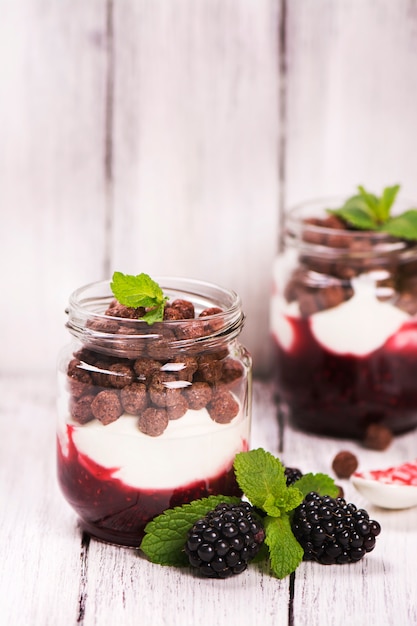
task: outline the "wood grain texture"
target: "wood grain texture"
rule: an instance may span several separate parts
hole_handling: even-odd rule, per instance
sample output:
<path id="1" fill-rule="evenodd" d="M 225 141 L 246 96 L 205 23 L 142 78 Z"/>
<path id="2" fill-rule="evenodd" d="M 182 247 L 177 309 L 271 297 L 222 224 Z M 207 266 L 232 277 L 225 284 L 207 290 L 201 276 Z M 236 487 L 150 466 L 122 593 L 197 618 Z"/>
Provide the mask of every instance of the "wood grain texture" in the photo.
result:
<path id="1" fill-rule="evenodd" d="M 312 626 L 331 626 L 350 623 L 356 626 L 368 626 L 371 622 L 383 626 L 411 625 L 417 623 L 417 598 L 415 594 L 415 567 L 408 555 L 417 550 L 417 508 L 399 511 L 382 509 L 372 505 L 359 494 L 348 480 L 337 480 L 344 490 L 346 500 L 366 509 L 371 518 L 379 521 L 382 528 L 375 550 L 361 561 L 348 567 L 341 566 L 325 567 L 312 563 L 304 563 L 296 570 L 294 590 L 294 624 L 308 624 Z M 295 431 L 286 422 L 283 458 L 286 464 L 300 467 L 303 472 L 307 470 L 332 474 L 331 464 L 334 457 L 339 450 L 349 450 L 357 456 L 361 470 L 389 467 L 416 458 L 417 440 L 416 431 L 397 437 L 391 447 L 385 452 L 366 450 L 359 443 L 329 438 L 321 438 Z M 305 607 L 314 607 L 313 612 Z"/>
<path id="2" fill-rule="evenodd" d="M 244 340 L 253 355 L 256 370 L 267 367 L 269 349 L 268 307 L 271 265 L 277 247 L 278 193 L 277 149 L 278 145 L 278 1 L 262 0 L 256 3 L 237 0 L 181 0 L 175 3 L 158 1 L 151 3 L 133 1 L 114 4 L 115 97 L 114 110 L 114 214 L 113 265 L 121 270 L 136 273 L 139 268 L 153 275 L 173 275 L 197 277 L 234 289 L 241 295 L 247 316 Z"/>
<path id="3" fill-rule="evenodd" d="M 1 338 L 3 357 L 0 363 L 2 372 L 53 368 L 58 350 L 66 338 L 64 310 L 70 293 L 78 286 L 103 277 L 103 265 L 106 254 L 104 160 L 105 139 L 104 98 L 107 59 L 105 5 L 101 0 L 88 2 L 64 0 L 1 2 L 0 39 L 0 206 L 2 221 L 0 232 L 0 260 L 2 268 L 2 292 L 11 304 L 7 311 L 3 305 Z"/>
<path id="4" fill-rule="evenodd" d="M 0 572 L 0 612 L 5 623 L 15 626 L 26 624 L 52 626 L 56 624 L 75 624 L 79 589 L 79 565 L 80 539 L 71 509 L 62 498 L 57 489 L 55 455 L 55 406 L 54 401 L 55 379 L 36 376 L 32 378 L 1 378 L 0 383 L 0 422 L 0 507 L 1 523 L 0 546 L 2 561 Z"/>
<path id="5" fill-rule="evenodd" d="M 55 424 L 54 381 L 45 376 L 0 378 L 0 498 L 2 567 L 0 571 L 0 609 L 3 621 L 10 626 L 29 624 L 33 626 L 111 626 L 116 623 L 128 626 L 139 623 L 144 626 L 191 626 L 205 622 L 218 626 L 234 623 L 249 626 L 254 624 L 300 626 L 346 625 L 365 626 L 372 622 L 382 626 L 410 625 L 417 623 L 417 600 L 415 594 L 415 555 L 417 548 L 417 508 L 401 511 L 390 511 L 373 507 L 358 495 L 348 481 L 341 481 L 347 499 L 365 508 L 383 526 L 375 551 L 355 565 L 330 567 L 303 562 L 296 571 L 293 583 L 291 576 L 280 581 L 270 576 L 267 568 L 252 566 L 240 576 L 224 581 L 198 579 L 190 571 L 152 565 L 132 549 L 119 548 L 91 540 L 83 543 L 75 516 L 58 490 L 55 475 Z M 397 437 L 389 449 L 383 453 L 366 450 L 353 442 L 315 437 L 297 432 L 284 420 L 282 438 L 276 417 L 273 384 L 256 381 L 254 387 L 252 448 L 265 447 L 289 465 L 298 466 L 304 471 L 331 472 L 331 460 L 340 449 L 349 449 L 357 454 L 362 469 L 383 467 L 415 457 L 417 432 Z"/>
<path id="6" fill-rule="evenodd" d="M 401 183 L 403 197 L 410 197 L 417 205 L 417 188 L 414 157 L 417 136 L 417 118 L 415 114 L 417 98 L 416 46 L 417 28 L 417 3 L 413 0 L 362 0 L 358 1 L 346 0 L 291 0 L 287 5 L 287 91 L 286 192 L 288 205 L 315 197 L 353 192 L 358 184 L 365 184 L 378 193 L 385 185 Z"/>

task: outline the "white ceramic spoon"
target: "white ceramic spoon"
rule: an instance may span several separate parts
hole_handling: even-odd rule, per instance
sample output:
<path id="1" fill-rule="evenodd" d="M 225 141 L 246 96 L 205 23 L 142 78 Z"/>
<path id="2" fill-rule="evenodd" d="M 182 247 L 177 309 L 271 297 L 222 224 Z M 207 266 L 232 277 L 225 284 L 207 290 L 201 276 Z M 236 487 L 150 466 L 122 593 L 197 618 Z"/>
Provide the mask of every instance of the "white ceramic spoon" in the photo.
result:
<path id="1" fill-rule="evenodd" d="M 417 505 L 417 459 L 416 461 L 409 462 L 382 470 L 375 470 L 360 472 L 355 472 L 351 477 L 351 481 L 357 490 L 373 504 L 384 508 L 393 509 L 398 509 L 409 508 Z"/>

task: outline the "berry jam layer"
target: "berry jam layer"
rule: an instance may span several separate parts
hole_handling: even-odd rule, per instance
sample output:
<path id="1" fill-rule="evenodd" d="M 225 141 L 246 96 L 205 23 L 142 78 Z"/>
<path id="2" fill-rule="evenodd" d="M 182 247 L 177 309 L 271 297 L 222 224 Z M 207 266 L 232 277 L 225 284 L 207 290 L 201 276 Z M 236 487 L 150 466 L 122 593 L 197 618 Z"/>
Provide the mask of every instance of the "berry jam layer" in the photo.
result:
<path id="1" fill-rule="evenodd" d="M 117 468 L 106 468 L 98 464 L 86 455 L 79 452 L 73 442 L 71 427 L 68 427 L 68 445 L 64 455 L 59 438 L 57 447 L 58 453 L 58 481 L 65 497 L 80 517 L 83 530 L 104 541 L 121 545 L 136 547 L 140 545 L 146 524 L 154 517 L 162 513 L 165 509 L 190 502 L 195 499 L 217 494 L 241 496 L 232 467 L 215 476 L 175 488 L 165 489 L 144 489 L 130 486 L 113 476 Z"/>
<path id="2" fill-rule="evenodd" d="M 331 436 L 342 437 L 362 438 L 369 423 L 383 424 L 397 434 L 417 426 L 417 388 L 416 381 L 417 359 L 417 321 L 409 321 L 405 323 L 377 349 L 367 354 L 359 356 L 337 353 L 317 341 L 311 330 L 311 318 L 304 319 L 288 316 L 284 317 L 291 330 L 292 341 L 284 346 L 276 339 L 278 388 L 282 399 L 289 408 L 292 420 L 295 426 L 305 431 Z"/>

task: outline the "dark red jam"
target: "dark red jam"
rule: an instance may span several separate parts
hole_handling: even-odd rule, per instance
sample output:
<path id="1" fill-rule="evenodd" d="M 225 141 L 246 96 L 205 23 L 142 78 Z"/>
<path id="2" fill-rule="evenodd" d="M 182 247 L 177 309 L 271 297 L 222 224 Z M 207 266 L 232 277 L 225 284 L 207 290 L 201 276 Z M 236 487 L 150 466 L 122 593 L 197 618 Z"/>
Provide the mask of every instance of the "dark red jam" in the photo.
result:
<path id="1" fill-rule="evenodd" d="M 320 345 L 313 336 L 308 319 L 286 317 L 294 332 L 294 342 L 287 352 L 275 341 L 277 353 L 276 363 L 280 398 L 288 406 L 292 423 L 301 430 L 329 436 L 355 438 L 363 438 L 366 428 L 372 423 L 382 424 L 398 434 L 417 426 L 417 321 L 406 322 L 382 347 L 364 356 L 344 355 L 336 354 Z"/>
<path id="2" fill-rule="evenodd" d="M 144 532 L 144 528 L 149 521 L 169 508 L 190 502 L 195 499 L 217 494 L 241 496 L 232 467 L 220 475 L 174 489 L 158 490 L 146 490 L 134 488 L 113 477 L 114 468 L 110 469 L 97 464 L 87 456 L 78 452 L 72 440 L 72 427 L 67 425 L 68 439 L 68 456 L 63 455 L 59 441 L 57 447 L 58 480 L 64 495 L 69 503 L 79 515 L 82 529 L 91 535 L 106 542 L 139 548 Z"/>

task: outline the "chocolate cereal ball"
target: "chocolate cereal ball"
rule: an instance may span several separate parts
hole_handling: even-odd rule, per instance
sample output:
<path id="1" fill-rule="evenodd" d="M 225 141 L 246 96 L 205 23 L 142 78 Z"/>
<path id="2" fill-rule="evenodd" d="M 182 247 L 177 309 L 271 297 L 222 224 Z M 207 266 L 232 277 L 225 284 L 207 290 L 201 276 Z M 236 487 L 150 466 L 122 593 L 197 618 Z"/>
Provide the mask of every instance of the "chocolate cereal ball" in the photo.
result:
<path id="1" fill-rule="evenodd" d="M 138 415 L 148 406 L 148 399 L 146 385 L 142 383 L 135 382 L 123 388 L 120 393 L 120 398 L 124 411 L 134 415 Z"/>
<path id="2" fill-rule="evenodd" d="M 195 357 L 187 356 L 178 356 L 173 359 L 169 362 L 164 365 L 162 369 L 167 372 L 174 374 L 177 379 L 186 381 L 191 382 L 196 371 L 198 367 L 197 359 Z"/>
<path id="3" fill-rule="evenodd" d="M 95 397 L 93 394 L 87 394 L 72 403 L 71 404 L 71 415 L 72 419 L 80 424 L 85 424 L 94 419 L 94 416 L 91 409 L 91 405 Z"/>
<path id="4" fill-rule="evenodd" d="M 195 376 L 197 380 L 214 384 L 218 382 L 221 378 L 222 374 L 222 361 L 218 357 L 217 353 L 215 354 L 205 354 L 198 357 L 198 369 Z"/>
<path id="5" fill-rule="evenodd" d="M 103 390 L 96 395 L 91 405 L 91 409 L 94 417 L 100 421 L 103 425 L 107 425 L 118 419 L 122 415 L 123 411 L 118 392 L 114 390 Z"/>
<path id="6" fill-rule="evenodd" d="M 139 416 L 138 423 L 138 427 L 141 432 L 152 437 L 160 436 L 165 430 L 169 421 L 168 415 L 166 410 L 161 408 L 149 407 Z"/>
<path id="7" fill-rule="evenodd" d="M 175 309 L 181 313 L 181 319 L 193 319 L 195 316 L 195 312 L 193 303 L 189 301 L 182 299 L 175 299 L 168 307 Z"/>
<path id="8" fill-rule="evenodd" d="M 168 415 L 169 420 L 175 420 L 183 417 L 188 409 L 188 405 L 185 397 L 181 394 L 178 398 L 178 403 L 172 406 L 168 406 L 166 410 Z"/>
<path id="9" fill-rule="evenodd" d="M 133 308 L 120 304 L 115 298 L 110 304 L 105 312 L 105 315 L 109 316 L 122 318 L 127 319 L 137 319 L 143 317 L 146 311 L 144 307 Z"/>
<path id="10" fill-rule="evenodd" d="M 388 428 L 382 424 L 372 423 L 367 427 L 363 443 L 366 448 L 377 450 L 384 450 L 388 448 L 392 441 L 394 436 L 392 431 Z"/>
<path id="11" fill-rule="evenodd" d="M 183 389 L 183 394 L 187 402 L 189 408 L 193 410 L 199 410 L 205 407 L 212 398 L 213 393 L 212 389 L 208 383 L 202 382 L 195 382 L 190 387 Z"/>
<path id="12" fill-rule="evenodd" d="M 178 403 L 178 399 L 181 393 L 181 388 L 176 386 L 176 377 L 168 373 L 160 372 L 152 376 L 152 381 L 149 387 L 149 393 L 151 401 L 155 406 L 162 407 L 174 406 Z"/>
<path id="13" fill-rule="evenodd" d="M 204 322 L 204 334 L 210 334 L 220 330 L 224 323 L 221 319 L 216 318 L 214 319 L 210 319 Z M 204 318 L 219 314 L 223 312 L 221 308 L 215 307 L 205 309 L 200 313 L 199 318 Z"/>
<path id="14" fill-rule="evenodd" d="M 218 423 L 225 424 L 231 422 L 234 417 L 239 413 L 239 404 L 229 391 L 224 391 L 222 392 L 216 393 L 211 401 L 207 406 L 208 411 L 212 420 Z"/>
<path id="15" fill-rule="evenodd" d="M 132 369 L 128 364 L 122 362 L 118 362 L 111 365 L 110 364 L 109 371 L 112 374 L 109 374 L 109 381 L 112 387 L 119 389 L 131 384 L 134 379 L 134 373 Z"/>
<path id="16" fill-rule="evenodd" d="M 244 376 L 244 369 L 242 363 L 232 358 L 228 358 L 223 361 L 222 367 L 222 371 L 221 382 L 227 385 L 231 385 L 239 379 Z"/>
<path id="17" fill-rule="evenodd" d="M 348 478 L 355 472 L 358 467 L 358 460 L 356 456 L 352 452 L 345 450 L 341 450 L 334 458 L 332 464 L 332 468 L 338 478 Z"/>
<path id="18" fill-rule="evenodd" d="M 90 375 L 83 367 L 79 359 L 74 358 L 70 362 L 67 370 L 68 380 L 68 384 L 71 395 L 77 398 L 90 391 L 92 387 L 92 379 Z"/>
<path id="19" fill-rule="evenodd" d="M 148 383 L 151 381 L 153 374 L 159 371 L 162 366 L 162 362 L 149 358 L 139 358 L 135 360 L 133 367 L 135 373 L 138 379 L 142 382 Z"/>

